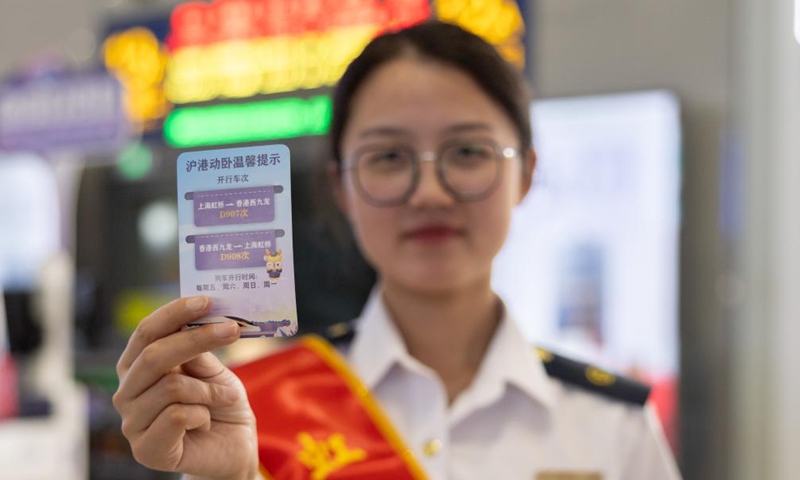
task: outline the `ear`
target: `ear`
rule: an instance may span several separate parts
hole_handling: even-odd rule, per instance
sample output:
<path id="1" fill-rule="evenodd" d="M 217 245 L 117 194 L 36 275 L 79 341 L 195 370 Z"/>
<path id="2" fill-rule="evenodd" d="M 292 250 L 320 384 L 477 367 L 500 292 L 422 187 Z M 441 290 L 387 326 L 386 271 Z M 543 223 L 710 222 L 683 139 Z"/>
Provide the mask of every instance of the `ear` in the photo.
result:
<path id="1" fill-rule="evenodd" d="M 348 215 L 348 210 L 343 185 L 343 176 L 339 163 L 331 159 L 328 163 L 327 169 L 328 179 L 332 188 L 334 199 L 338 207 L 346 218 Z"/>
<path id="2" fill-rule="evenodd" d="M 517 204 L 521 203 L 528 193 L 532 186 L 535 169 L 537 162 L 537 155 L 535 150 L 531 147 L 526 151 L 523 159 L 522 180 L 522 185 L 520 191 L 520 195 L 517 201 Z"/>

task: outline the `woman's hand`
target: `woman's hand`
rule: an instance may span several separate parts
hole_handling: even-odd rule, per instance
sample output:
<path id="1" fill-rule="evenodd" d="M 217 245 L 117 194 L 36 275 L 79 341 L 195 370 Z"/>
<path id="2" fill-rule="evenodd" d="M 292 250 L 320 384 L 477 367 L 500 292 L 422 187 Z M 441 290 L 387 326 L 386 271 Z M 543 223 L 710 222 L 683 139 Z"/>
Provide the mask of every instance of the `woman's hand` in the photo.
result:
<path id="1" fill-rule="evenodd" d="M 209 351 L 233 343 L 239 336 L 239 326 L 234 322 L 219 323 L 186 330 L 180 329 L 191 321 L 201 317 L 208 311 L 209 302 L 206 296 L 174 300 L 140 321 L 117 365 L 120 386 L 112 401 L 122 417 L 122 432 L 130 443 L 136 460 L 151 469 L 180 472 L 199 477 L 250 480 L 257 477 L 258 468 L 257 439 L 254 419 L 242 382 Z"/>

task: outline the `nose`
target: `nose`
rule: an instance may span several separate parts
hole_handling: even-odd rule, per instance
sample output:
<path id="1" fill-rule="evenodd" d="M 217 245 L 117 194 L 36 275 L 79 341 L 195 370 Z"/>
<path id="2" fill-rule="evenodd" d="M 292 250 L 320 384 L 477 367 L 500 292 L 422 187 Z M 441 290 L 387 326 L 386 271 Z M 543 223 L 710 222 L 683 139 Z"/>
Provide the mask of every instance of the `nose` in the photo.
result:
<path id="1" fill-rule="evenodd" d="M 431 155 L 422 154 L 420 160 L 420 177 L 417 186 L 408 201 L 408 205 L 413 208 L 434 207 L 447 207 L 454 204 L 455 200 L 444 187 L 441 183 L 436 170 L 436 162 L 432 161 Z"/>

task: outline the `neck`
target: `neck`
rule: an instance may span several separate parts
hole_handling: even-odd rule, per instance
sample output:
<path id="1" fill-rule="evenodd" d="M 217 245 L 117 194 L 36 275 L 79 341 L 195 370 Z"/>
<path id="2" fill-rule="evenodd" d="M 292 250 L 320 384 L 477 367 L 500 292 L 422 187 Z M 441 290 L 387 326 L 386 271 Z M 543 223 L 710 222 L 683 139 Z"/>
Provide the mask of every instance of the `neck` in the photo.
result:
<path id="1" fill-rule="evenodd" d="M 411 356 L 436 372 L 446 388 L 450 404 L 469 385 L 474 377 L 499 322 L 499 301 L 491 290 L 490 279 L 486 278 L 469 286 L 446 292 L 426 293 L 415 291 L 389 281 L 384 282 L 384 300 Z"/>

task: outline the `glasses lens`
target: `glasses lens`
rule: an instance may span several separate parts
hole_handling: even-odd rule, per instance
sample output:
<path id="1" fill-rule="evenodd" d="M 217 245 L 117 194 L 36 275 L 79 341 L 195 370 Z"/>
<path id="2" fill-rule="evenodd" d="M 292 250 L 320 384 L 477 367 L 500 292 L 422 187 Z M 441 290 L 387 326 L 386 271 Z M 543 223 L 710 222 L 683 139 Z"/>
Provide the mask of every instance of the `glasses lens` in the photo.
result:
<path id="1" fill-rule="evenodd" d="M 387 147 L 364 150 L 358 157 L 356 168 L 358 186 L 369 199 L 379 203 L 392 203 L 400 200 L 406 196 L 413 183 L 414 169 L 414 157 L 408 150 L 401 148 Z"/>
<path id="2" fill-rule="evenodd" d="M 441 165 L 444 180 L 449 188 L 459 196 L 466 199 L 483 195 L 493 187 L 498 177 L 500 165 L 495 144 L 493 142 L 480 140 L 462 142 L 449 146 L 442 152 Z"/>

